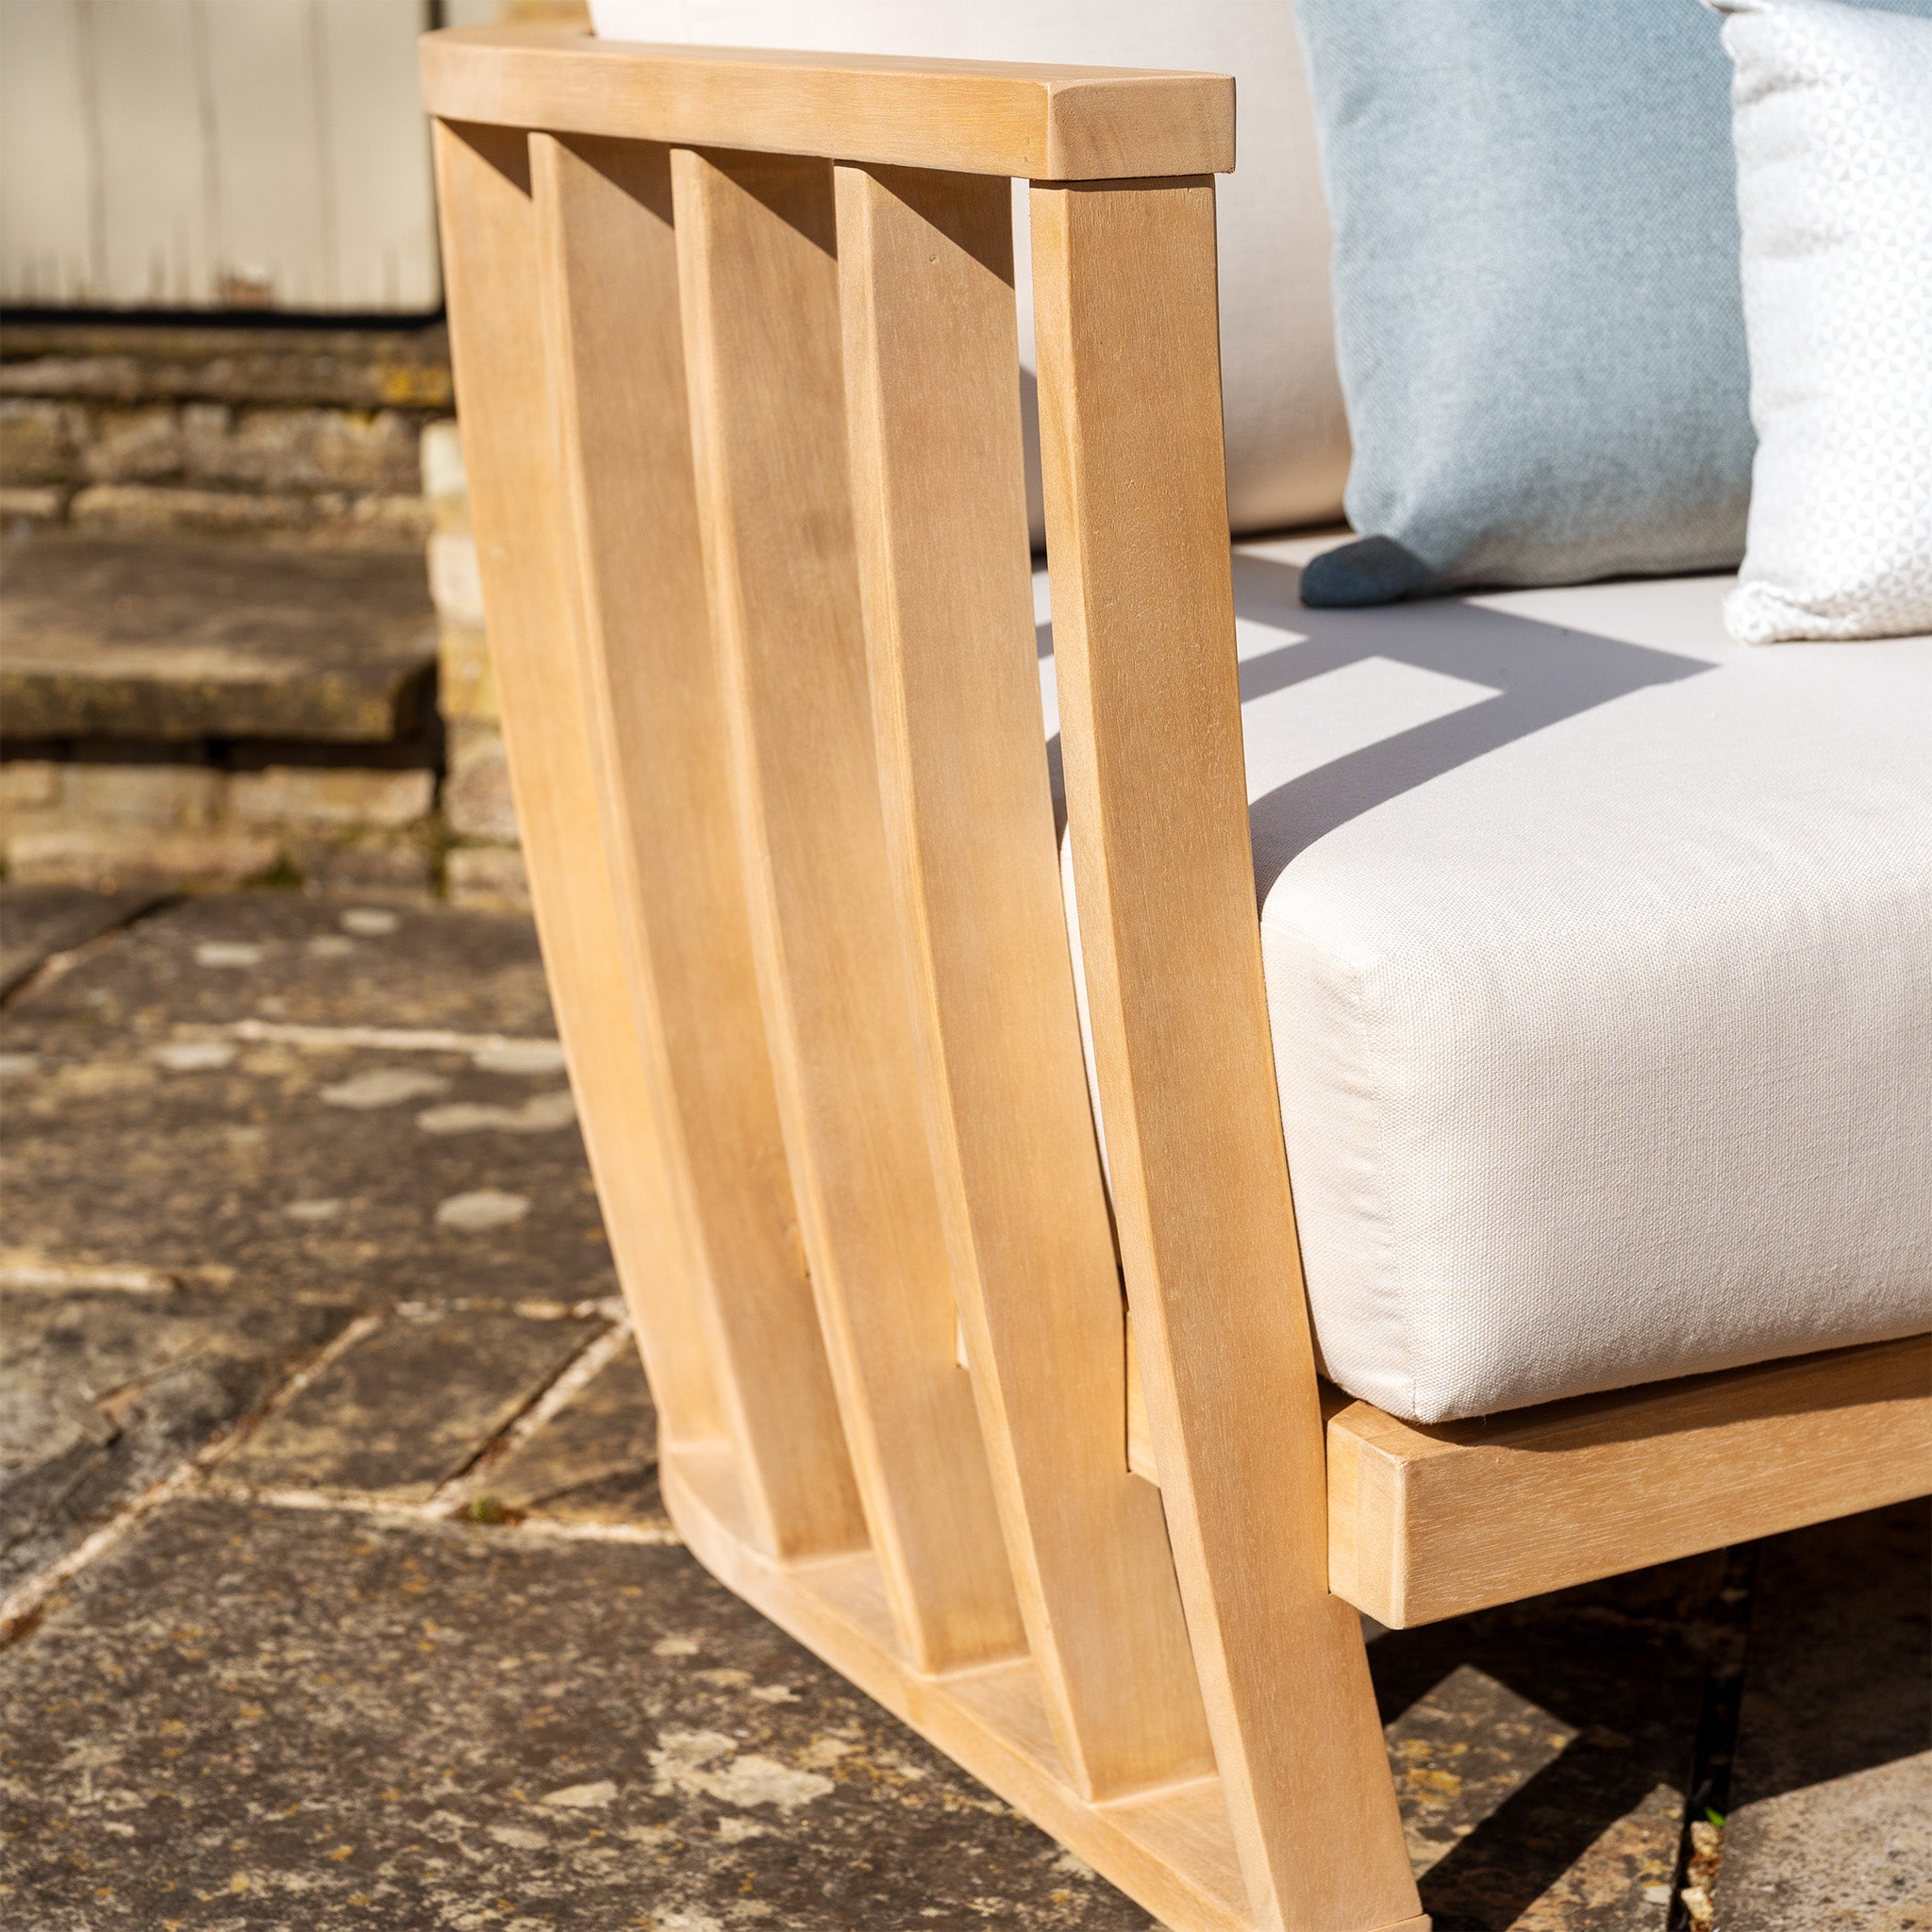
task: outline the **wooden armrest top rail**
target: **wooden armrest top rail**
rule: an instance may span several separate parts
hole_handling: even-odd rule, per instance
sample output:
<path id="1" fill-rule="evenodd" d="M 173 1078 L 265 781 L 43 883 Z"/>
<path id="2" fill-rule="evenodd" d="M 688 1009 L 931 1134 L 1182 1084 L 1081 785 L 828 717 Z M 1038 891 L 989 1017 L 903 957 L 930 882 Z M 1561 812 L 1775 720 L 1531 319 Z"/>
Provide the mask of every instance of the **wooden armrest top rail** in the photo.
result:
<path id="1" fill-rule="evenodd" d="M 503 26 L 442 30 L 420 42 L 423 92 L 427 111 L 441 119 L 698 146 L 829 157 L 851 161 L 1044 180 L 1123 179 L 1231 172 L 1234 165 L 1234 82 L 1229 76 L 1133 70 L 639 44 L 591 39 L 568 28 Z"/>

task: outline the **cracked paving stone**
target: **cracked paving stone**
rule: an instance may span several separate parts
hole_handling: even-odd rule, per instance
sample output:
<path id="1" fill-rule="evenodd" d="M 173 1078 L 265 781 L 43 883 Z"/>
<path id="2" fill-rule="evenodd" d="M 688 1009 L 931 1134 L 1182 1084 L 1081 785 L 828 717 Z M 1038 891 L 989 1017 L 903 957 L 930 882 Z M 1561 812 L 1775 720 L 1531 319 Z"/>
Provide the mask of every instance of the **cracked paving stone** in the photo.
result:
<path id="1" fill-rule="evenodd" d="M 359 1492 L 397 1503 L 424 1503 L 446 1480 L 465 1468 L 601 1330 L 595 1322 L 572 1319 L 530 1319 L 498 1312 L 391 1316 L 340 1355 L 221 1465 L 221 1479 L 261 1489 L 291 1488 Z"/>
<path id="2" fill-rule="evenodd" d="M 0 1261 L 75 1268 L 142 1264 L 214 1281 L 275 1281 L 280 1293 L 372 1303 L 429 1297 L 573 1304 L 614 1295 L 617 1284 L 588 1166 L 561 1072 L 494 1072 L 467 1054 L 379 1051 L 158 1037 L 119 1027 L 83 1044 L 70 1029 L 42 1027 L 37 996 L 0 1015 L 0 1053 L 18 1057 L 5 1085 L 9 1130 L 0 1147 L 0 1184 L 8 1198 Z M 469 1216 L 446 1204 L 476 1195 L 513 1196 L 527 1205 L 514 1216 Z M 533 1127 L 530 1104 L 548 1109 Z"/>
<path id="3" fill-rule="evenodd" d="M 1150 1932 L 1147 1916 L 707 1576 L 682 1550 L 192 1499 L 167 1505 L 65 1592 L 36 1632 L 0 1658 L 0 1904 L 42 1932 L 158 1926 L 174 1918 L 195 1932 L 320 1932 L 407 1926 L 802 1931 Z"/>
<path id="4" fill-rule="evenodd" d="M 221 1431 L 258 1407 L 348 1320 L 347 1308 L 215 1300 L 190 1293 L 39 1292 L 0 1291 L 0 1595 L 75 1546 Z"/>
<path id="5" fill-rule="evenodd" d="M 159 894 L 138 891 L 102 891 L 80 887 L 0 885 L 0 997 L 10 991 L 54 955 L 73 949 L 134 918 L 158 902 Z"/>
<path id="6" fill-rule="evenodd" d="M 1723 1932 L 1932 1932 L 1932 1630 L 1927 1580 L 1932 1572 L 1932 1503 L 1920 1500 L 1769 1540 L 1759 1555 L 1728 1820 L 1714 1897 Z"/>
<path id="7" fill-rule="evenodd" d="M 1420 1629 L 1382 1633 L 1368 1651 L 1423 1902 L 1440 1932 L 1664 1932 L 1702 1692 L 1707 1608 L 1724 1578 L 1721 1557 L 1700 1557 Z"/>
<path id="8" fill-rule="evenodd" d="M 503 1508 L 570 1522 L 661 1522 L 656 1488 L 657 1418 L 635 1344 L 626 1339 L 620 1352 L 540 1428 L 489 1468 L 481 1478 L 483 1491 Z"/>

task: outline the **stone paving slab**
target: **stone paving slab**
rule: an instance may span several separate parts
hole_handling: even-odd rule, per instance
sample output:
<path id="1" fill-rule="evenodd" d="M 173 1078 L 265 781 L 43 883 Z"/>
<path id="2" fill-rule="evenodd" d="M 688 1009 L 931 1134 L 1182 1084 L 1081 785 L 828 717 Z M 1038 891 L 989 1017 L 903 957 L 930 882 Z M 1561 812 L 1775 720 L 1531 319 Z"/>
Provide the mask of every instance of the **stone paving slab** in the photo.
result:
<path id="1" fill-rule="evenodd" d="M 1729 1815 L 1714 1897 L 1721 1932 L 1924 1932 L 1932 1927 L 1932 1503 L 1922 1501 L 1824 1524 L 1766 1542 L 1759 1558 Z"/>
<path id="2" fill-rule="evenodd" d="M 346 1349 L 222 1464 L 222 1480 L 254 1486 L 352 1491 L 392 1502 L 426 1502 L 441 1484 L 469 1466 L 598 1332 L 595 1322 L 475 1312 L 392 1316 Z"/>
<path id="3" fill-rule="evenodd" d="M 429 907 L 395 908 L 285 892 L 182 903 L 160 912 L 0 1013 L 0 1058 L 9 1117 L 24 1125 L 0 1146 L 0 1180 L 8 1193 L 0 1263 L 80 1268 L 138 1264 L 206 1280 L 365 1305 L 421 1299 L 576 1303 L 614 1295 L 616 1285 L 527 922 Z M 458 1051 L 418 1051 L 422 1037 L 457 1042 Z"/>
<path id="4" fill-rule="evenodd" d="M 764 1923 L 806 1932 L 879 1932 L 924 1924 L 1145 1932 L 1143 1914 L 708 1578 L 678 1549 L 206 1499 L 171 1504 L 72 1586 L 33 1638 L 0 1658 L 1 1878 L 39 1909 L 47 1931 L 125 1923 L 223 1928 L 379 1924 L 640 1926 L 691 1932 Z M 1404 1704 L 1389 1731 L 1406 1823 L 1440 1932 L 1661 1932 L 1682 1799 L 1665 1782 L 1695 1714 L 1695 1612 L 1710 1566 L 1692 1563 L 1430 1631 L 1384 1635 L 1370 1652 L 1385 1705 Z"/>
<path id="5" fill-rule="evenodd" d="M 0 582 L 0 627 L 9 643 L 0 671 L 0 712 L 12 741 L 77 737 L 175 741 L 237 738 L 381 743 L 415 731 L 431 688 L 437 649 L 436 622 L 420 557 L 374 551 L 290 550 L 169 536 L 163 541 L 47 534 L 9 546 Z"/>
<path id="6" fill-rule="evenodd" d="M 259 1406 L 349 1319 L 347 1308 L 235 1302 L 198 1295 L 110 1291 L 60 1293 L 0 1291 L 0 1599 L 28 1576 L 71 1551 L 219 1433 Z"/>
<path id="7" fill-rule="evenodd" d="M 564 1076 L 479 1070 L 471 1056 L 334 1052 L 213 1040 L 117 1041 L 76 1054 L 0 1024 L 0 1051 L 12 1055 L 6 1086 L 10 1121 L 0 1170 L 9 1199 L 0 1259 L 17 1265 L 89 1267 L 139 1263 L 187 1278 L 368 1305 L 425 1298 L 576 1303 L 614 1295 L 615 1279 Z"/>
<path id="8" fill-rule="evenodd" d="M 0 1880 L 39 1932 L 183 1926 L 205 1932 L 449 1926 L 713 1932 L 746 1925 L 819 1932 L 1041 1926 L 1056 1932 L 1145 1932 L 1141 1912 L 707 1577 L 681 1550 L 197 1501 L 169 1506 L 72 1587 L 32 1638 L 0 1657 Z"/>
<path id="9" fill-rule="evenodd" d="M 137 891 L 107 891 L 62 886 L 0 888 L 0 997 L 5 997 L 56 954 L 68 951 L 134 918 L 158 902 L 158 894 Z"/>

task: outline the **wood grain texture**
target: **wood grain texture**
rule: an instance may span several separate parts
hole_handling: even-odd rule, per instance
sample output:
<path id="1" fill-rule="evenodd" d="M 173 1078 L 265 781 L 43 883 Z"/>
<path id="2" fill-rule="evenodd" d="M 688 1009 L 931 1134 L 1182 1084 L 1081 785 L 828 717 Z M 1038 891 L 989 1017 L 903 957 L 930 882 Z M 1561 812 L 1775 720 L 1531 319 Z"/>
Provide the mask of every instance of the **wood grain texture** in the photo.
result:
<path id="1" fill-rule="evenodd" d="M 1224 172 L 1234 166 L 1234 88 L 1227 76 L 1123 70 L 595 42 L 563 28 L 454 28 L 423 39 L 421 67 L 425 106 L 446 119 L 620 137 L 1037 179 L 1061 179 Z"/>
<path id="2" fill-rule="evenodd" d="M 1062 735 L 1083 958 L 1119 1236 L 1165 1508 L 1218 1762 L 1257 1919 L 1307 1932 L 1362 1932 L 1415 1916 L 1418 1908 L 1354 1609 L 1328 1592 L 1322 1433 L 1263 991 L 1244 786 L 1222 447 L 1212 182 L 1033 188 L 1033 243 L 1042 444 Z"/>
<path id="3" fill-rule="evenodd" d="M 713 619 L 722 650 L 731 773 L 758 974 L 807 1254 L 874 1547 L 908 1653 L 920 1669 L 945 1669 L 1016 1653 L 1024 1641 L 969 1379 L 956 1363 L 953 1286 L 921 1112 L 908 990 L 892 903 L 870 708 L 846 461 L 832 170 L 824 161 L 678 151 L 674 158 L 677 238 L 699 495 Z"/>
<path id="4" fill-rule="evenodd" d="M 435 135 L 455 372 L 461 395 L 472 508 L 511 774 L 545 969 L 616 1265 L 672 1438 L 699 1440 L 720 1429 L 714 1389 L 686 1318 L 693 1261 L 675 1198 L 625 972 L 609 861 L 601 835 L 585 693 L 575 650 L 562 484 L 537 301 L 539 248 L 523 134 L 438 125 Z"/>
<path id="5" fill-rule="evenodd" d="M 1121 1448 L 1124 1310 L 1090 1109 L 1059 887 L 1037 670 L 1019 408 L 1010 202 L 1004 180 L 845 166 L 837 175 L 851 454 L 867 639 L 893 874 L 912 973 L 925 1120 L 967 1345 L 1030 1640 L 1060 1753 L 1077 1788 L 1091 1798 L 1205 1774 L 1213 1764 L 1158 1496 L 1127 1473 Z"/>
<path id="6" fill-rule="evenodd" d="M 658 1101 L 668 1190 L 679 1219 L 685 1265 L 675 1315 L 683 1350 L 653 1372 L 679 1375 L 701 1341 L 763 1547 L 792 1558 L 862 1545 L 865 1530 L 803 1258 L 755 974 L 726 770 L 724 713 L 705 585 L 686 398 L 668 152 L 661 147 L 530 136 L 539 275 L 523 299 L 541 302 L 556 413 L 586 728 L 580 753 L 596 794 L 589 836 L 602 824 L 606 872 L 641 1046 Z M 551 673 L 565 669 L 553 641 Z"/>
<path id="7" fill-rule="evenodd" d="M 1406 1627 L 1932 1491 L 1932 1337 L 1921 1337 L 1553 1404 L 1479 1421 L 1424 1428 L 1357 1402 L 1329 1421 L 1331 1582 L 1339 1593 L 1387 1624 Z"/>

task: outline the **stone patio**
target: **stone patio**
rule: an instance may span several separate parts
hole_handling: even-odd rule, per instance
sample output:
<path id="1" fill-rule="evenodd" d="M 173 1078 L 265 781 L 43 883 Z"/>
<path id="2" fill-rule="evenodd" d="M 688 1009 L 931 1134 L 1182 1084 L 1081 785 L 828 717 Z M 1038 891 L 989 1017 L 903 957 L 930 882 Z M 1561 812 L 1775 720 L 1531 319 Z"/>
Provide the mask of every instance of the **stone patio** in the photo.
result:
<path id="1" fill-rule="evenodd" d="M 550 1926 L 582 1928 L 1145 1932 L 1146 1916 L 707 1577 L 683 1550 L 655 1494 L 651 1415 L 580 1151 L 530 928 L 515 917 L 274 891 L 180 900 L 0 889 L 0 1924 L 37 1932 Z M 1917 1504 L 1412 1632 L 1374 1634 L 1370 1654 L 1424 1899 L 1443 1932 L 1665 1932 L 1714 1923 L 1724 1932 L 1932 1932 L 1932 1517 Z M 1686 1830 L 1705 1806 L 1729 1816 L 1714 1882 L 1715 1832 Z"/>

